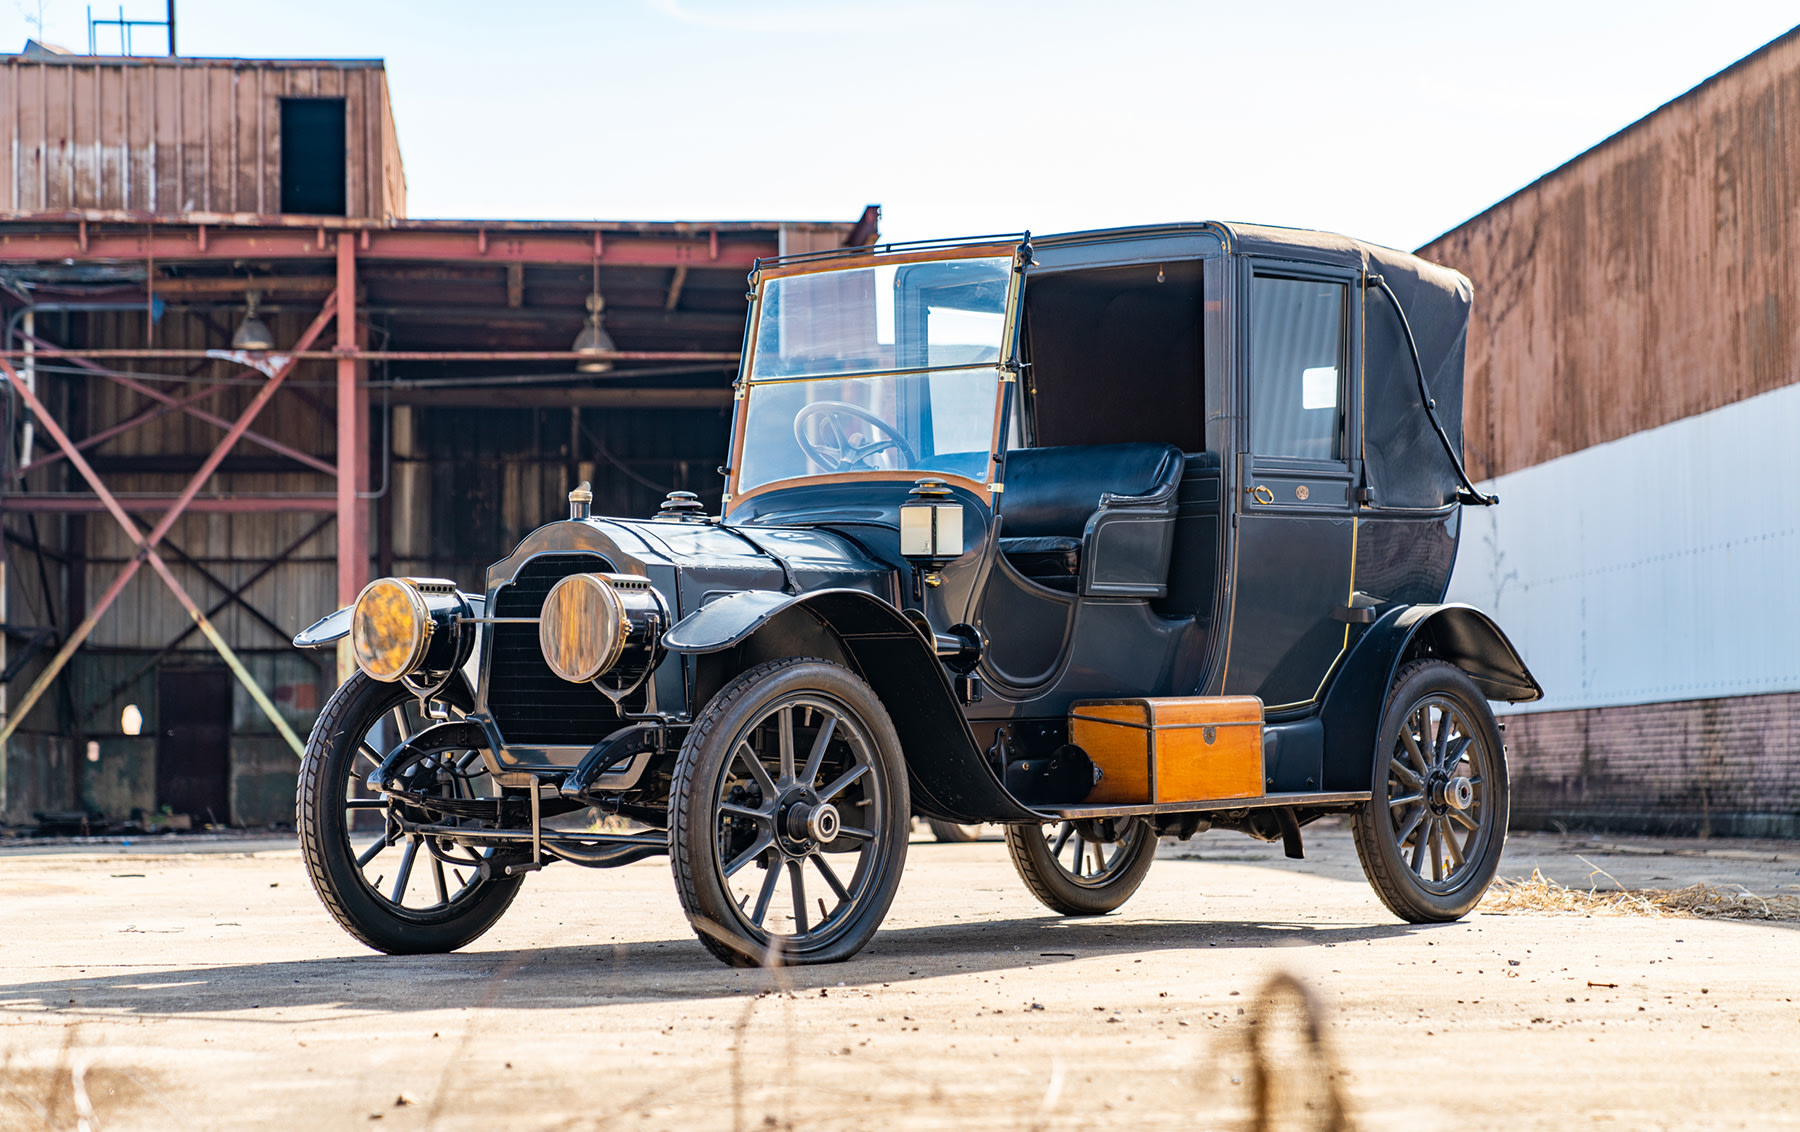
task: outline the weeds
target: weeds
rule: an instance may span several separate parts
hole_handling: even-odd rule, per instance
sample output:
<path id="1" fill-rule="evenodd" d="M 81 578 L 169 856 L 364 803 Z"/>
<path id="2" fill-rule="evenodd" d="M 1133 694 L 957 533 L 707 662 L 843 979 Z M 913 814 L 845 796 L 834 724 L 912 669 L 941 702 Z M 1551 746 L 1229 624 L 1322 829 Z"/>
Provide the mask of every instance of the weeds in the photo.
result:
<path id="1" fill-rule="evenodd" d="M 1531 877 L 1519 880 L 1496 879 L 1478 910 L 1489 914 L 1534 913 L 1558 915 L 1716 918 L 1800 922 L 1800 896 L 1761 897 L 1740 886 L 1718 886 L 1702 883 L 1678 889 L 1627 889 L 1622 885 L 1612 890 L 1568 888 L 1534 869 Z M 1615 879 L 1596 867 L 1595 874 Z"/>

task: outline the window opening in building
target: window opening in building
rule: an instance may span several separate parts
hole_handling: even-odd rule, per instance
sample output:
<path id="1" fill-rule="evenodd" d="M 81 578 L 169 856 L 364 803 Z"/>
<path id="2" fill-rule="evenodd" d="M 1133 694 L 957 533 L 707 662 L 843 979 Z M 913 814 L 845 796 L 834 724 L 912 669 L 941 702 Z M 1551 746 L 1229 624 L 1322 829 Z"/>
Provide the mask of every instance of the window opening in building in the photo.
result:
<path id="1" fill-rule="evenodd" d="M 281 105 L 281 212 L 286 213 L 346 216 L 346 133 L 345 100 L 332 98 L 286 98 Z"/>

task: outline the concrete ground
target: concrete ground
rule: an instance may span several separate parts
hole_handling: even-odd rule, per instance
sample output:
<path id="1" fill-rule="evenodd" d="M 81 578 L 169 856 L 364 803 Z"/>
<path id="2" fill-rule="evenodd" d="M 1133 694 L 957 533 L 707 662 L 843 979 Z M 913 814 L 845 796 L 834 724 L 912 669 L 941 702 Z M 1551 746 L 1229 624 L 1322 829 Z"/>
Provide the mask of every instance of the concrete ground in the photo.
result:
<path id="1" fill-rule="evenodd" d="M 1418 928 L 1393 921 L 1369 892 L 1343 830 L 1311 828 L 1306 862 L 1284 862 L 1277 848 L 1219 832 L 1167 847 L 1139 894 L 1118 914 L 1085 922 L 1055 918 L 1028 896 L 996 839 L 962 846 L 915 840 L 901 892 L 880 936 L 850 964 L 776 973 L 722 968 L 691 937 L 660 859 L 601 874 L 560 865 L 536 876 L 489 936 L 457 955 L 396 959 L 367 952 L 336 928 L 310 888 L 292 841 L 180 840 L 3 851 L 0 863 L 0 1129 L 491 1128 L 545 1129 L 962 1128 L 993 1130 L 1246 1125 L 1256 1065 L 1268 1066 L 1293 1127 L 1318 1127 L 1336 1083 L 1361 1129 L 1800 1128 L 1800 934 L 1792 924 L 1479 913 L 1458 924 Z M 1764 895 L 1800 894 L 1800 844 L 1682 842 L 1515 835 L 1503 872 L 1626 886 L 1736 883 Z M 1294 1009 L 1266 1009 L 1260 991 L 1277 972 L 1295 974 L 1322 1004 L 1324 1058 L 1311 1057 Z"/>

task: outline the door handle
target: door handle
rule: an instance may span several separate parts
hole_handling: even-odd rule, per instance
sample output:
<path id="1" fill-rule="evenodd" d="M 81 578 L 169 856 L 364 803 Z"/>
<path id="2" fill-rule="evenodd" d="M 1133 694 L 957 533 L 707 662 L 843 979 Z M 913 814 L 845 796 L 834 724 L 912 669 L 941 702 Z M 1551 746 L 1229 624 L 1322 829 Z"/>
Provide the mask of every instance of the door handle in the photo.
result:
<path id="1" fill-rule="evenodd" d="M 1244 487 L 1245 493 L 1251 495 L 1256 502 L 1265 505 L 1271 505 L 1274 501 L 1274 495 L 1271 489 L 1265 484 Z"/>

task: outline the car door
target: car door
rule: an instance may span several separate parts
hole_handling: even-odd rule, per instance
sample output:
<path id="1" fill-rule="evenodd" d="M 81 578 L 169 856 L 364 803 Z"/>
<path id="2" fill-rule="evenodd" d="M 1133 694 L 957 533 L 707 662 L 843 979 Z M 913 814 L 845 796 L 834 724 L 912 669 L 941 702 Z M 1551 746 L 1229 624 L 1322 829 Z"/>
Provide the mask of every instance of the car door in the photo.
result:
<path id="1" fill-rule="evenodd" d="M 1238 292 L 1247 309 L 1237 322 L 1243 357 L 1237 368 L 1239 464 L 1233 514 L 1236 531 L 1224 691 L 1261 696 L 1269 712 L 1312 704 L 1347 643 L 1355 532 L 1352 449 L 1357 319 L 1352 318 L 1353 273 L 1267 260 L 1251 263 Z"/>

